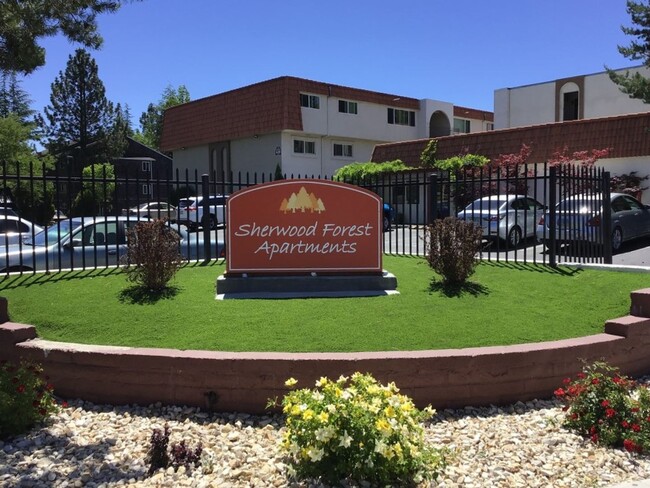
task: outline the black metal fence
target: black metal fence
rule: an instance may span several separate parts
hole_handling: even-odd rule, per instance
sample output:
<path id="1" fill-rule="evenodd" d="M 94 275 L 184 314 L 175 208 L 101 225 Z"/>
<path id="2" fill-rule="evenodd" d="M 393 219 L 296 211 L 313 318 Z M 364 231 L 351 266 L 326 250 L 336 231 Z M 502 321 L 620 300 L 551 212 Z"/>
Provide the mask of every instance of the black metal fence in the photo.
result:
<path id="1" fill-rule="evenodd" d="M 424 255 L 426 251 L 426 227 L 437 219 L 453 216 L 475 222 L 483 228 L 484 238 L 481 258 L 491 260 L 554 265 L 565 262 L 611 262 L 612 246 L 609 181 L 609 173 L 594 167 L 531 165 L 518 167 L 515 171 L 468 168 L 453 172 L 433 172 L 429 170 L 416 170 L 381 175 L 350 182 L 376 192 L 389 207 L 383 211 L 390 223 L 384 234 L 384 253 L 398 255 Z M 182 228 L 182 253 L 187 261 L 202 261 L 222 257 L 227 214 L 222 204 L 208 197 L 229 195 L 237 190 L 273 180 L 273 174 L 232 173 L 228 174 L 203 174 L 177 171 L 172 178 L 151 177 L 151 167 L 139 166 L 116 175 L 103 171 L 85 176 L 44 167 L 23 170 L 17 165 L 4 164 L 0 181 L 0 206 L 14 207 L 21 218 L 49 228 L 47 233 L 24 229 L 22 235 L 8 235 L 0 244 L 0 272 L 102 267 L 114 265 L 125 250 L 127 228 L 141 217 L 161 217 L 189 224 L 189 229 Z M 86 217 L 78 235 L 68 234 L 80 216 Z M 0 209 L 0 220 L 9 225 L 9 210 Z M 285 175 L 287 179 L 321 177 L 316 175 Z M 46 253 L 41 247 L 52 248 Z"/>

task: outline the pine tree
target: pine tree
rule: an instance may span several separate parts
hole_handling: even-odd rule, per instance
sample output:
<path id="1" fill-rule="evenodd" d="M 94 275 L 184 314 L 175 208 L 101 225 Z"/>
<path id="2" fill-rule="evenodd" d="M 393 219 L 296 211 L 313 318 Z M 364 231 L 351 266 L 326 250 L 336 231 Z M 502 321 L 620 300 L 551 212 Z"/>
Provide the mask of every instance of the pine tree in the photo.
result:
<path id="1" fill-rule="evenodd" d="M 645 1 L 627 0 L 627 12 L 630 16 L 634 27 L 628 27 L 622 26 L 621 28 L 624 33 L 635 38 L 628 47 L 622 46 L 618 46 L 619 52 L 625 57 L 631 60 L 642 60 L 645 67 L 650 67 L 650 5 Z M 607 69 L 608 74 L 611 80 L 617 84 L 622 92 L 627 94 L 632 98 L 641 99 L 645 103 L 650 103 L 650 80 L 638 73 L 631 74 L 627 72 L 623 74 Z"/>
<path id="2" fill-rule="evenodd" d="M 52 85 L 50 104 L 44 110 L 47 121 L 47 129 L 50 151 L 56 153 L 74 144 L 79 148 L 76 157 L 78 165 L 83 166 L 93 162 L 98 162 L 96 152 L 103 147 L 91 148 L 91 143 L 100 141 L 106 137 L 113 123 L 113 106 L 106 98 L 104 85 L 98 75 L 98 67 L 93 58 L 84 49 L 78 49 L 73 56 L 69 57 L 65 72 L 60 72 Z"/>
<path id="3" fill-rule="evenodd" d="M 24 123 L 30 123 L 29 118 L 33 115 L 34 111 L 30 107 L 31 101 L 28 94 L 22 88 L 15 72 L 2 71 L 0 77 L 0 117 L 8 117 L 10 113 L 15 115 Z"/>

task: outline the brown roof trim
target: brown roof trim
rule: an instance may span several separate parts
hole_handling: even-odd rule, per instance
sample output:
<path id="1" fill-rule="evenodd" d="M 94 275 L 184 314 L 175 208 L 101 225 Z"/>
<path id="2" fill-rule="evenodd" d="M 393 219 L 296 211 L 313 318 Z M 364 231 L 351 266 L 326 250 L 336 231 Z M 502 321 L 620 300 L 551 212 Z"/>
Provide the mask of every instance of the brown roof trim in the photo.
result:
<path id="1" fill-rule="evenodd" d="M 454 116 L 462 118 L 482 120 L 490 122 L 494 122 L 494 113 L 492 112 L 475 109 L 459 106 L 454 106 Z"/>
<path id="2" fill-rule="evenodd" d="M 480 154 L 492 159 L 502 154 L 518 153 L 523 143 L 529 145 L 532 149 L 529 163 L 539 163 L 550 160 L 554 153 L 566 147 L 569 153 L 585 150 L 610 148 L 610 158 L 650 156 L 650 112 L 555 123 L 443 137 L 437 138 L 437 158 L 442 159 L 468 153 Z M 416 166 L 420 165 L 420 155 L 430 139 L 417 140 L 377 145 L 373 152 L 372 161 L 379 162 L 400 159 L 408 165 Z"/>

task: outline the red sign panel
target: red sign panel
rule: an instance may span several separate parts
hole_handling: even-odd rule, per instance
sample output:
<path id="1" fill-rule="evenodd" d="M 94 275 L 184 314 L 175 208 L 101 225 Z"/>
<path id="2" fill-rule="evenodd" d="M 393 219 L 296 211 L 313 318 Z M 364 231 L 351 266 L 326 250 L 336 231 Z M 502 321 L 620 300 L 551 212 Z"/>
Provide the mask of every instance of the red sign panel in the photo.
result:
<path id="1" fill-rule="evenodd" d="M 382 272 L 382 202 L 377 194 L 352 185 L 324 180 L 311 180 L 301 179 L 280 181 L 259 185 L 236 192 L 229 197 L 227 205 L 227 272 L 236 273 L 345 272 Z"/>

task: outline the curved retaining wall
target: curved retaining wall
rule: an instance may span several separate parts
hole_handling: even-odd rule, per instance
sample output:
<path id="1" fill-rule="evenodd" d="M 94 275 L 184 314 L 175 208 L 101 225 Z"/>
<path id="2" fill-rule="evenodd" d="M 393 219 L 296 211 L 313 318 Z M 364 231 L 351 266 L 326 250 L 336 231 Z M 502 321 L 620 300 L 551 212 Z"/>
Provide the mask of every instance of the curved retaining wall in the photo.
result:
<path id="1" fill-rule="evenodd" d="M 6 322 L 0 326 L 0 359 L 30 358 L 41 363 L 55 386 L 57 394 L 65 398 L 80 398 L 98 403 L 125 404 L 148 404 L 157 402 L 198 406 L 212 410 L 263 413 L 268 399 L 282 396 L 285 391 L 284 382 L 289 376 L 299 379 L 299 386 L 312 386 L 320 376 L 336 377 L 357 371 L 370 372 L 382 382 L 393 381 L 421 407 L 430 404 L 437 408 L 505 404 L 537 398 L 549 398 L 565 377 L 575 375 L 582 367 L 581 359 L 588 361 L 605 360 L 630 375 L 650 374 L 650 288 L 632 292 L 631 315 L 608 321 L 602 334 L 567 340 L 510 346 L 428 351 L 353 353 L 236 353 L 80 345 L 39 340 L 33 326 Z M 6 303 L 0 300 L 0 321 L 7 318 Z"/>

